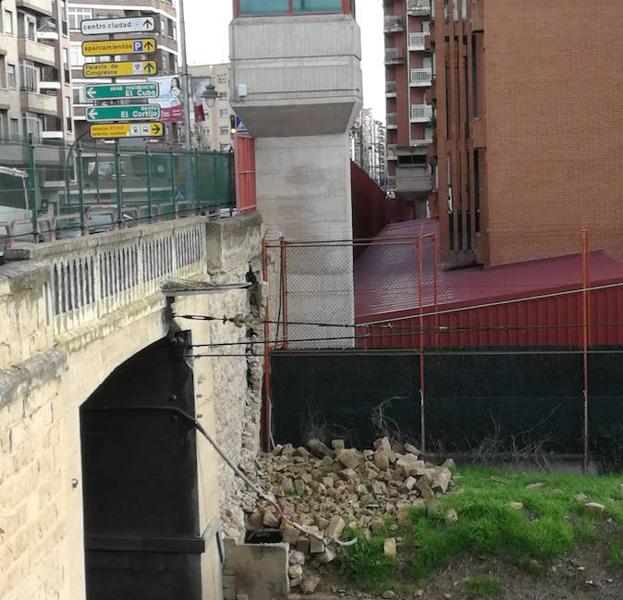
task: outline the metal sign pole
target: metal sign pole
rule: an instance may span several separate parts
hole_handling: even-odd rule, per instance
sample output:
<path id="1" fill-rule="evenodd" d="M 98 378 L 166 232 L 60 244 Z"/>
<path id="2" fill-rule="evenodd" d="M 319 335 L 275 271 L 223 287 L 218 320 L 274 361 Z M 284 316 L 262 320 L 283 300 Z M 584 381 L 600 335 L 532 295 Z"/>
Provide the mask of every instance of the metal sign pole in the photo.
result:
<path id="1" fill-rule="evenodd" d="M 182 61 L 182 76 L 184 83 L 184 146 L 186 150 L 190 150 L 192 146 L 190 126 L 191 126 L 190 109 L 190 105 L 192 98 L 190 87 L 190 77 L 188 69 L 186 34 L 185 12 L 184 5 L 184 0 L 179 0 L 178 8 L 180 24 L 180 41 Z"/>

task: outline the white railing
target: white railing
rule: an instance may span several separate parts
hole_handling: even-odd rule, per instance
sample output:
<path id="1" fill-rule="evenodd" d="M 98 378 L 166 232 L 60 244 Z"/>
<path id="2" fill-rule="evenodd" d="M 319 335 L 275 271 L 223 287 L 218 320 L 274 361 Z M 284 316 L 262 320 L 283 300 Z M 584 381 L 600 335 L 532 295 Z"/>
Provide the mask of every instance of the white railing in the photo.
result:
<path id="1" fill-rule="evenodd" d="M 424 32 L 413 32 L 409 33 L 408 40 L 409 49 L 418 51 L 426 49 L 426 39 L 429 34 Z"/>
<path id="2" fill-rule="evenodd" d="M 386 96 L 395 96 L 397 92 L 397 82 L 395 81 L 387 81 L 386 84 L 386 91 L 385 89 Z"/>
<path id="3" fill-rule="evenodd" d="M 407 10 L 408 14 L 416 16 L 425 16 L 431 14 L 431 0 L 407 0 Z"/>
<path id="4" fill-rule="evenodd" d="M 397 125 L 397 114 L 395 113 L 387 113 L 386 120 L 386 127 L 389 128 L 395 128 Z"/>
<path id="5" fill-rule="evenodd" d="M 384 32 L 396 32 L 404 30 L 404 21 L 402 17 L 398 16 L 385 16 L 384 21 Z"/>
<path id="6" fill-rule="evenodd" d="M 432 83 L 432 69 L 428 68 L 412 68 L 410 71 L 410 84 L 417 87 L 424 86 L 430 86 Z"/>
<path id="7" fill-rule="evenodd" d="M 49 267 L 49 275 L 45 292 L 47 320 L 56 335 L 92 323 L 113 312 L 145 299 L 160 291 L 160 284 L 164 279 L 172 277 L 186 278 L 205 272 L 206 260 L 206 218 L 198 217 L 175 221 L 66 241 L 55 242 L 60 252 L 45 257 Z"/>
<path id="8" fill-rule="evenodd" d="M 385 63 L 389 64 L 397 62 L 404 62 L 404 52 L 402 48 L 392 47 L 394 48 L 385 48 Z"/>
<path id="9" fill-rule="evenodd" d="M 432 106 L 424 104 L 417 104 L 411 106 L 410 113 L 410 118 L 411 122 L 429 122 L 432 118 L 433 113 L 432 110 Z"/>

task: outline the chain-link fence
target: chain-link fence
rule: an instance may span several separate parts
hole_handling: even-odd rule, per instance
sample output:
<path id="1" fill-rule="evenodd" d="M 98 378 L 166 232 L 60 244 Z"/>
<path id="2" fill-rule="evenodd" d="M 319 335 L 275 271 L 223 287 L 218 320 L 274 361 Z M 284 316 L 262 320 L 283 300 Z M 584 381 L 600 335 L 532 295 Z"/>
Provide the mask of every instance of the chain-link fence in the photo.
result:
<path id="1" fill-rule="evenodd" d="M 273 379 L 272 386 L 277 428 L 303 437 L 324 429 L 334 435 L 373 436 L 385 430 L 421 443 L 428 450 L 468 452 L 477 455 L 509 454 L 518 457 L 553 452 L 583 456 L 587 462 L 591 451 L 604 453 L 604 447 L 623 436 L 623 427 L 617 427 L 623 416 L 623 390 L 611 375 L 623 347 L 623 266 L 601 251 L 590 252 L 588 232 L 578 234 L 575 254 L 484 269 L 445 270 L 440 266 L 437 233 L 423 229 L 414 237 L 396 228 L 394 235 L 371 240 L 302 242 L 283 239 L 267 243 L 268 269 L 271 294 L 268 312 Z M 304 404 L 283 418 L 278 404 L 285 398 L 294 403 L 289 386 L 303 393 Z"/>
<path id="2" fill-rule="evenodd" d="M 194 214 L 211 214 L 234 210 L 235 205 L 235 183 L 233 153 L 186 151 L 160 144 L 130 145 L 98 141 L 69 144 L 35 144 L 30 140 L 0 140 L 0 247 L 20 241 L 37 241 L 79 236 L 84 233 L 91 233 Z"/>

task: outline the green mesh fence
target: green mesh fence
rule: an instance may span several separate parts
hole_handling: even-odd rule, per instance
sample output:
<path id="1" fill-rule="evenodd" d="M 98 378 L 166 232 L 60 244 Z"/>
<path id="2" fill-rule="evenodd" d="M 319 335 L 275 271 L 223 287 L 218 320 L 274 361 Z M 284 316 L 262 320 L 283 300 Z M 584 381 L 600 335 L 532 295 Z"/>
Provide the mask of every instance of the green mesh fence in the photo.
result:
<path id="1" fill-rule="evenodd" d="M 235 207 L 235 186 L 233 154 L 216 152 L 188 151 L 160 144 L 130 145 L 101 142 L 83 142 L 72 144 L 34 144 L 28 139 L 0 140 L 0 238 L 27 238 L 35 232 L 38 239 L 48 239 L 53 233 L 57 237 L 70 237 L 85 231 L 95 232 L 119 226 L 128 227 L 157 220 L 166 220 L 196 214 L 231 212 Z"/>

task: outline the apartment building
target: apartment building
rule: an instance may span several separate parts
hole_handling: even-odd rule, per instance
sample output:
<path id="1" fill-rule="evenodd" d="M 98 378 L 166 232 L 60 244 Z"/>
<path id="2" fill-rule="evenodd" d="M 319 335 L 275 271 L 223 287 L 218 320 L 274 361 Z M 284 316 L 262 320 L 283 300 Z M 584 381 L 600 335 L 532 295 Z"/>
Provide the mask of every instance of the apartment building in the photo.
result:
<path id="1" fill-rule="evenodd" d="M 623 129 L 623 106 L 621 102 L 623 40 L 617 26 L 623 17 L 623 3 L 617 0 L 602 0 L 587 13 L 585 1 L 570 0 L 562 4 L 537 0 L 436 0 L 433 7 L 437 15 L 431 36 L 437 67 L 433 89 L 436 115 L 435 161 L 438 172 L 438 199 L 435 210 L 439 216 L 443 259 L 449 266 L 476 263 L 496 265 L 576 253 L 580 250 L 581 227 L 588 227 L 592 248 L 623 260 L 622 228 L 623 152 L 619 134 Z"/>
<path id="2" fill-rule="evenodd" d="M 36 143 L 57 140 L 71 141 L 73 137 L 73 126 L 71 118 L 71 84 L 69 67 L 69 43 L 65 2 L 61 0 L 2 0 L 0 8 L 0 138 L 22 139 L 31 134 Z"/>
<path id="3" fill-rule="evenodd" d="M 388 186 L 396 191 L 399 199 L 404 203 L 410 205 L 414 216 L 423 217 L 427 215 L 427 202 L 433 189 L 432 173 L 427 156 L 428 148 L 433 140 L 434 117 L 431 96 L 434 68 L 434 56 L 431 51 L 430 36 L 432 9 L 431 0 L 383 0 L 384 9 L 385 59 L 386 73 Z"/>
<path id="4" fill-rule="evenodd" d="M 194 141 L 197 147 L 204 150 L 221 151 L 229 151 L 233 143 L 231 120 L 233 113 L 230 103 L 229 88 L 230 73 L 231 69 L 229 64 L 217 64 L 215 65 L 195 65 L 189 67 L 194 108 L 191 114 L 192 129 Z"/>
<path id="5" fill-rule="evenodd" d="M 350 132 L 351 144 L 351 159 L 356 163 L 373 179 L 382 187 L 386 187 L 387 183 L 386 166 L 386 129 L 384 124 L 375 118 L 371 109 L 363 108 L 355 120 Z"/>
<path id="6" fill-rule="evenodd" d="M 158 75 L 176 75 L 181 62 L 178 57 L 178 19 L 175 0 L 133 0 L 121 3 L 115 0 L 80 0 L 78 1 L 69 1 L 68 8 L 69 29 L 71 38 L 70 59 L 72 73 L 74 114 L 77 136 L 84 136 L 88 130 L 85 113 L 88 103 L 84 93 L 84 88 L 87 83 L 108 83 L 111 79 L 84 79 L 82 72 L 84 62 L 108 62 L 112 57 L 82 57 L 81 44 L 86 38 L 80 32 L 81 22 L 86 19 L 143 16 L 155 16 L 156 31 L 148 35 L 156 38 L 158 46 L 156 57 L 158 65 Z M 168 143 L 180 140 L 180 128 L 177 122 L 165 123 L 167 129 L 165 139 Z M 133 55 L 132 60 L 142 60 L 153 57 L 153 55 Z M 131 81 L 137 81 L 136 77 Z"/>

